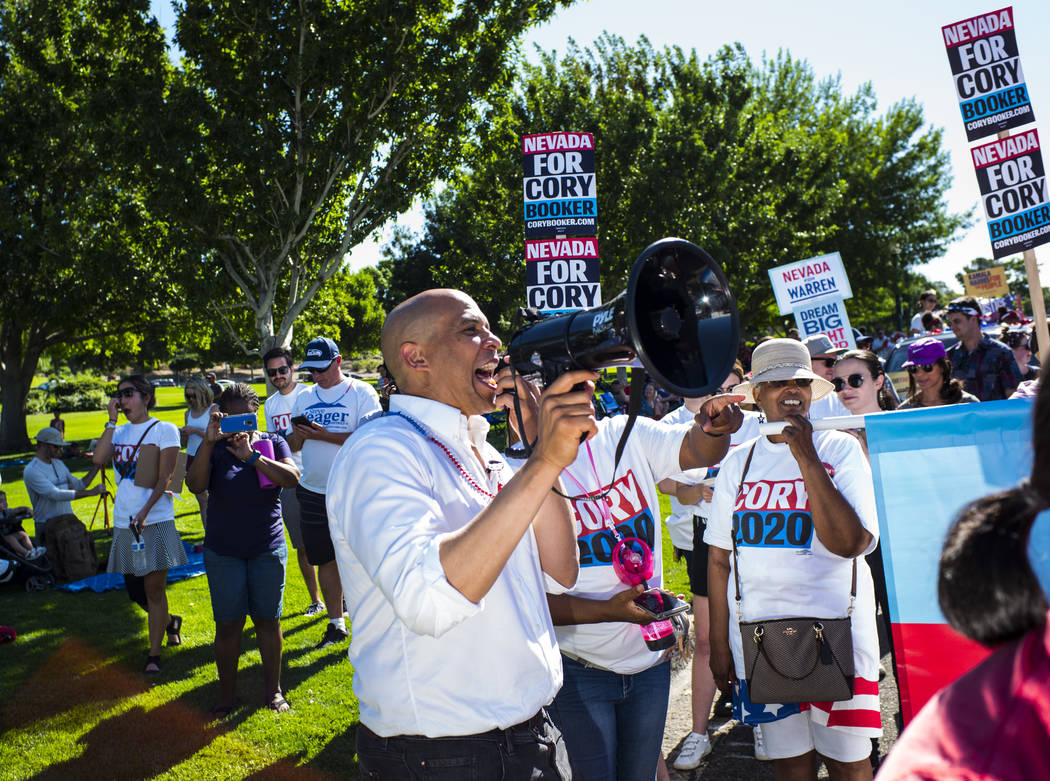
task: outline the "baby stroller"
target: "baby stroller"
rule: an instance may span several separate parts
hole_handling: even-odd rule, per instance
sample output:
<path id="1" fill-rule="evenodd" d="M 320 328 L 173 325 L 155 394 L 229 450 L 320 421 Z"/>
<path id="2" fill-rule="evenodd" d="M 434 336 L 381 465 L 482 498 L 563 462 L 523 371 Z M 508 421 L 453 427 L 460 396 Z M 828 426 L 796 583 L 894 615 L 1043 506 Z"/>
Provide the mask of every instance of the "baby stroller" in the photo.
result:
<path id="1" fill-rule="evenodd" d="M 52 564 L 45 553 L 34 558 L 27 558 L 16 551 L 4 540 L 2 535 L 21 528 L 21 518 L 4 518 L 5 523 L 0 523 L 0 579 L 0 583 L 19 580 L 24 583 L 27 592 L 41 591 L 52 587 L 57 580 L 52 571 Z"/>

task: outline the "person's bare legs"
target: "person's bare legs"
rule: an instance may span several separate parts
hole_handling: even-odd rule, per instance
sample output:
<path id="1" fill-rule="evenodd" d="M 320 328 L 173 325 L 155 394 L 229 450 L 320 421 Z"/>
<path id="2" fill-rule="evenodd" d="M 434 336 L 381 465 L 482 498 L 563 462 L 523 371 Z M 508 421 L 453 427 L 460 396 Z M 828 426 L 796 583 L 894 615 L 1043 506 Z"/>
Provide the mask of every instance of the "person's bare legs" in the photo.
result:
<path id="1" fill-rule="evenodd" d="M 167 569 L 148 573 L 142 578 L 148 606 L 148 631 L 150 646 L 150 656 L 159 656 L 166 629 L 170 621 L 166 591 L 166 583 Z"/>
<path id="2" fill-rule="evenodd" d="M 268 705 L 272 702 L 276 694 L 281 693 L 280 682 L 281 660 L 283 637 L 279 620 L 266 620 L 253 618 L 263 668 L 265 685 L 264 703 Z"/>
<path id="3" fill-rule="evenodd" d="M 717 690 L 710 667 L 709 612 L 707 596 L 694 596 L 692 601 L 694 610 L 693 623 L 695 634 L 695 647 L 692 660 L 692 732 L 705 734 L 708 726 L 712 704 Z"/>
<path id="4" fill-rule="evenodd" d="M 214 645 L 214 651 L 220 687 L 220 699 L 214 710 L 233 708 L 236 700 L 236 682 L 241 642 L 245 621 L 243 617 L 235 621 L 216 622 L 216 629 Z M 260 638 L 260 651 L 262 651 L 261 634 L 256 624 L 257 634 Z"/>
<path id="5" fill-rule="evenodd" d="M 319 592 L 317 574 L 314 568 L 309 562 L 305 549 L 301 547 L 296 550 L 297 557 L 299 568 L 301 572 L 312 604 L 322 602 Z"/>
<path id="6" fill-rule="evenodd" d="M 774 760 L 775 781 L 815 781 L 817 777 L 817 753 L 812 750 L 805 754 L 795 757 Z"/>
<path id="7" fill-rule="evenodd" d="M 340 578 L 336 561 L 334 560 L 318 566 L 318 580 L 326 609 L 330 620 L 336 620 L 342 618 L 342 594 Z"/>
<path id="8" fill-rule="evenodd" d="M 872 781 L 873 773 L 871 762 L 868 758 L 853 762 L 843 762 L 823 757 L 831 781 Z"/>

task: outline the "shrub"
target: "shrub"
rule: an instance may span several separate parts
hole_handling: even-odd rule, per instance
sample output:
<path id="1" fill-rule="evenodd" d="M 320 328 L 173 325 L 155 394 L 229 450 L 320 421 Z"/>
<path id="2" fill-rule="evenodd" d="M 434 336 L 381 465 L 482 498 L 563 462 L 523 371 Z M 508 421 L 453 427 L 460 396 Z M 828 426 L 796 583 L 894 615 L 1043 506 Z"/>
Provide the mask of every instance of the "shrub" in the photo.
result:
<path id="1" fill-rule="evenodd" d="M 108 384 L 104 379 L 86 374 L 81 374 L 56 381 L 47 392 L 43 410 L 30 410 L 30 403 L 27 399 L 27 412 L 60 410 L 64 412 L 81 411 L 92 411 L 104 409 L 109 399 Z M 31 391 L 30 398 L 36 393 L 40 391 Z"/>

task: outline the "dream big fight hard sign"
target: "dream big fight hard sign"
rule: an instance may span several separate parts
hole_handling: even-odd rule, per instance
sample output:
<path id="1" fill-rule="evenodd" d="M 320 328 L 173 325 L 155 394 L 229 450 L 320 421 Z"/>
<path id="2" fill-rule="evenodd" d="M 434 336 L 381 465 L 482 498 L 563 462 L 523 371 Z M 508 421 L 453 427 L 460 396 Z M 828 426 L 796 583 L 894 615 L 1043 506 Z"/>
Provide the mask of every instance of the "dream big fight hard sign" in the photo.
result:
<path id="1" fill-rule="evenodd" d="M 793 314 L 799 331 L 803 338 L 817 333 L 825 333 L 838 348 L 855 348 L 855 341 L 843 299 L 852 297 L 852 291 L 840 255 L 836 252 L 773 268 L 768 271 L 778 306 L 781 314 Z"/>

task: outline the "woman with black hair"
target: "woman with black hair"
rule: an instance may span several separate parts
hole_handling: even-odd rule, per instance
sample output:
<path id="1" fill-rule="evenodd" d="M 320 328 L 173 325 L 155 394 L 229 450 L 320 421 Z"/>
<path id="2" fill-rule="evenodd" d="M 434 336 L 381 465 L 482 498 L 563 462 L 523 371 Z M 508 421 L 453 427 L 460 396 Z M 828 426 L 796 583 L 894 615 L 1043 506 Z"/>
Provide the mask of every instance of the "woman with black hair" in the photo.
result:
<path id="1" fill-rule="evenodd" d="M 120 380 L 116 393 L 108 404 L 109 421 L 93 452 L 93 462 L 102 467 L 112 458 L 116 488 L 113 510 L 114 533 L 107 572 L 124 574 L 130 597 L 141 605 L 143 595 L 148 616 L 149 651 L 144 673 L 159 674 L 161 642 L 167 632 L 169 645 L 181 644 L 181 617 L 169 614 L 165 587 L 168 568 L 187 563 L 187 557 L 175 525 L 173 497 L 166 490 L 174 471 L 180 440 L 178 428 L 172 423 L 158 420 L 149 414 L 156 402 L 153 385 L 143 375 L 130 375 Z M 118 426 L 118 413 L 123 413 L 128 423 Z M 145 593 L 135 594 L 140 587 Z M 144 477 L 150 478 L 144 486 Z"/>
<path id="2" fill-rule="evenodd" d="M 1048 777 L 1047 748 L 1050 744 L 1050 619 L 1045 581 L 1041 583 L 1032 565 L 1040 557 L 1046 575 L 1046 543 L 1050 533 L 1050 388 L 1043 385 L 1036 400 L 1033 425 L 1034 458 L 1031 477 L 1014 488 L 976 500 L 964 508 L 950 530 L 941 555 L 938 588 L 939 605 L 950 626 L 970 639 L 998 650 L 930 700 L 905 731 L 879 772 L 879 780 L 926 778 L 986 779 L 1017 781 Z"/>
<path id="3" fill-rule="evenodd" d="M 948 359 L 943 341 L 931 337 L 917 340 L 908 346 L 908 358 L 902 366 L 909 372 L 909 396 L 898 408 L 906 409 L 964 403 L 979 402 L 978 398 L 964 390 L 961 381 L 952 378 L 952 365 Z"/>

